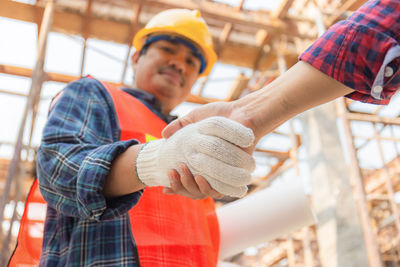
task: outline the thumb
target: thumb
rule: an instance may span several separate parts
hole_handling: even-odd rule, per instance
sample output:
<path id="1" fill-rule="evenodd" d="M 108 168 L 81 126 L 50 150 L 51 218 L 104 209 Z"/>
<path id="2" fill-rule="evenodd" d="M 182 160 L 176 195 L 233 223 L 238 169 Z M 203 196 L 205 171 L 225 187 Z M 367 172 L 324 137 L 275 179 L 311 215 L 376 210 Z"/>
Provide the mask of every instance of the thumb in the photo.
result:
<path id="1" fill-rule="evenodd" d="M 170 137 L 176 132 L 182 128 L 190 124 L 196 122 L 192 120 L 190 114 L 180 118 L 179 118 L 173 121 L 169 124 L 167 126 L 162 132 L 163 139 L 164 138 L 168 138 Z"/>
<path id="2" fill-rule="evenodd" d="M 171 123 L 163 130 L 162 135 L 164 138 L 168 138 L 174 134 L 175 132 L 188 125 L 199 121 L 206 118 L 213 116 L 218 116 L 229 117 L 232 111 L 232 102 L 216 102 L 207 104 L 193 110 L 185 116 L 176 120 Z"/>

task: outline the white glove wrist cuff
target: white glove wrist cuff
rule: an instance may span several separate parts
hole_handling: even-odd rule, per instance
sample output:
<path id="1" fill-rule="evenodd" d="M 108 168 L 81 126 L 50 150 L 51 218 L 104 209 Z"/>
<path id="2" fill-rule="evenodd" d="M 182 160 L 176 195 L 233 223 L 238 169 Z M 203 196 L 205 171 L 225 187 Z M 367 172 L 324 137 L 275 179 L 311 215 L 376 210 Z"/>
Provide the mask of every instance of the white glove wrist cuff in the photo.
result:
<path id="1" fill-rule="evenodd" d="M 144 145 L 144 146 L 139 152 L 136 159 L 135 166 L 137 173 L 138 178 L 144 185 L 149 186 L 157 186 L 161 185 L 161 183 L 158 172 L 159 164 L 157 160 L 158 158 L 158 151 L 165 141 L 165 138 L 160 140 L 152 141 Z"/>

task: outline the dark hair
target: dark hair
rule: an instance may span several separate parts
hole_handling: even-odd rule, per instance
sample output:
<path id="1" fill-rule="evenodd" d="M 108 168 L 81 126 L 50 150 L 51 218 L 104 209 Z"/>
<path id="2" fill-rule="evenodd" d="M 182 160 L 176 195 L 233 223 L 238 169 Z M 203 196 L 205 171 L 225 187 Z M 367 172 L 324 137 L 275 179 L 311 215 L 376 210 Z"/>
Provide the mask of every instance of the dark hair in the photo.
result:
<path id="1" fill-rule="evenodd" d="M 146 54 L 149 47 L 149 45 L 144 45 L 146 46 L 143 46 L 141 50 L 139 52 L 139 57 Z"/>

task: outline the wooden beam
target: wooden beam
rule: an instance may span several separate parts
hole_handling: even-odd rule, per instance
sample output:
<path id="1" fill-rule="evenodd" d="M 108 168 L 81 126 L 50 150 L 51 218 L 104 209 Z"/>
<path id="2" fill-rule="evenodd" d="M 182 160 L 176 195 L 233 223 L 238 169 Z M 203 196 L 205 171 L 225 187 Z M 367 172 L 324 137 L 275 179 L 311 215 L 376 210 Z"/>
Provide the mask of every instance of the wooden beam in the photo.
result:
<path id="1" fill-rule="evenodd" d="M 4 94 L 18 96 L 26 97 L 29 95 L 22 93 L 14 92 L 6 90 L 4 90 L 0 89 L 0 94 Z"/>
<path id="2" fill-rule="evenodd" d="M 6 65 L 0 64 L 0 73 L 24 77 L 31 78 L 32 74 L 32 69 L 21 67 L 9 65 Z M 45 72 L 44 75 L 44 81 L 54 81 L 64 83 L 68 83 L 75 80 L 79 79 L 79 77 L 77 76 L 68 75 L 50 72 Z"/>
<path id="3" fill-rule="evenodd" d="M 241 0 L 238 6 L 237 7 L 238 10 L 242 10 L 244 5 L 245 0 Z"/>
<path id="4" fill-rule="evenodd" d="M 225 6 L 217 3 L 209 2 L 199 2 L 191 0 L 184 1 L 176 0 L 147 0 L 142 4 L 148 8 L 157 7 L 161 9 L 174 8 L 181 8 L 196 9 L 202 12 L 203 17 L 217 19 L 223 22 L 243 25 L 255 29 L 265 29 L 269 31 L 274 31 L 278 30 L 282 32 L 287 32 L 291 34 L 295 34 L 296 29 L 290 28 L 286 22 L 280 20 L 272 21 L 270 15 L 255 11 L 242 11 L 234 7 Z M 34 12 L 34 7 L 33 5 L 9 1 L 2 1 L 0 12 L 0 16 L 8 17 L 32 22 L 36 22 Z M 82 24 L 83 19 L 81 14 L 69 12 L 64 10 L 62 11 L 57 9 L 55 13 L 55 18 L 54 25 L 57 29 L 58 25 L 63 26 L 64 30 L 73 30 L 76 32 L 80 32 L 82 28 L 77 26 Z M 76 19 L 75 21 L 71 20 L 62 22 L 61 20 L 57 21 L 57 17 L 61 17 L 66 17 L 71 16 Z M 127 26 L 129 25 L 129 21 L 116 21 L 117 25 L 125 24 Z M 96 21 L 105 21 L 112 22 L 109 20 L 96 18 Z M 114 28 L 115 31 L 119 32 L 121 30 Z M 136 0 L 135 3 L 140 1 Z"/>
<path id="5" fill-rule="evenodd" d="M 32 184 L 33 180 L 33 173 L 35 166 L 34 162 L 28 161 L 21 161 L 20 164 L 24 166 L 27 170 L 22 180 L 24 185 L 23 187 L 23 191 L 27 193 Z M 5 180 L 5 179 L 8 167 L 10 163 L 10 159 L 2 158 L 0 158 L 0 193 L 1 195 L 4 188 Z M 13 191 L 11 192 L 10 193 L 9 200 L 15 200 L 15 192 Z M 26 195 L 25 193 L 21 195 L 23 195 L 19 201 L 25 201 L 26 199 Z M 1 146 L 5 143 L 0 143 Z M 15 144 L 8 144 L 13 146 Z M 26 145 L 24 148 L 27 149 Z"/>
<path id="6" fill-rule="evenodd" d="M 375 233 L 371 225 L 371 219 L 367 203 L 365 189 L 361 172 L 359 165 L 357 154 L 354 148 L 354 141 L 352 137 L 352 131 L 350 123 L 351 115 L 355 115 L 347 112 L 344 100 L 340 98 L 337 102 L 337 106 L 342 122 L 343 128 L 345 135 L 345 143 L 349 154 L 350 168 L 351 173 L 350 180 L 353 190 L 353 195 L 357 205 L 357 209 L 359 214 L 365 241 L 368 258 L 369 261 L 372 266 L 382 267 L 383 265 Z"/>
<path id="7" fill-rule="evenodd" d="M 124 23 L 97 18 L 92 18 L 89 37 L 97 38 L 103 40 L 114 41 L 120 43 L 124 43 L 128 32 L 129 32 L 129 23 Z M 84 23 L 84 17 L 80 14 L 65 11 L 55 10 L 53 19 L 52 30 L 72 34 L 82 35 L 82 31 Z M 28 4 L 10 1 L 0 1 L 0 16 L 18 20 L 27 21 L 27 22 L 36 23 L 36 8 L 35 6 Z M 43 12 L 43 7 L 37 7 L 39 9 Z"/>
<path id="8" fill-rule="evenodd" d="M 129 34 L 127 37 L 126 43 L 128 47 L 127 46 L 127 51 L 124 62 L 123 70 L 122 72 L 120 81 L 123 83 L 125 79 L 128 64 L 131 50 L 131 45 L 133 38 L 139 27 L 139 18 L 142 8 L 142 0 L 141 0 L 136 3 L 134 3 L 132 8 L 133 12 L 133 15 L 131 19 L 131 24 Z"/>
<path id="9" fill-rule="evenodd" d="M 269 16 L 265 14 L 239 11 L 234 7 L 227 8 L 219 4 L 207 2 L 195 3 L 191 0 L 188 5 L 200 7 L 206 6 L 207 14 L 212 14 L 213 9 L 218 13 L 214 18 L 235 24 L 235 28 L 243 26 L 252 27 L 253 31 L 260 28 L 267 30 L 272 34 L 275 30 L 280 28 L 269 22 Z M 252 68 L 259 57 L 259 47 L 255 45 L 251 35 L 247 34 L 246 35 L 232 42 L 233 37 L 225 44 L 224 49 L 221 53 L 219 60 L 224 63 L 250 68 Z M 89 31 L 89 38 L 96 38 L 101 40 L 112 41 L 126 45 L 126 39 L 131 30 L 130 20 L 122 21 L 110 20 L 94 17 L 93 13 L 90 24 Z M 82 31 L 84 23 L 83 14 L 70 12 L 65 10 L 59 10 L 56 8 L 52 26 L 52 30 L 69 34 L 82 35 Z M 0 1 L 0 16 L 29 22 L 36 23 L 36 7 L 32 5 L 17 2 L 7 1 Z M 187 5 L 187 1 L 166 1 L 167 6 L 163 6 L 164 1 L 144 1 L 143 8 L 149 8 L 155 5 L 165 8 L 170 7 L 172 2 L 175 2 L 175 7 L 180 3 Z M 217 29 L 211 25 L 215 43 L 218 41 L 220 29 Z M 293 33 L 293 26 L 288 29 L 283 29 L 280 33 L 294 36 L 298 33 Z M 259 65 L 259 70 L 264 70 L 268 67 L 262 61 Z M 261 24 L 253 24 L 253 20 L 261 22 Z M 312 39 L 317 37 L 315 35 L 306 37 Z M 142 26 L 144 22 L 140 20 L 139 25 Z M 225 20 L 226 17 L 230 17 L 232 19 Z M 224 12 L 223 16 L 217 15 Z M 42 6 L 37 8 L 43 10 Z M 209 16 L 210 18 L 215 15 Z"/>
<path id="10" fill-rule="evenodd" d="M 271 250 L 269 250 L 266 254 L 265 252 L 262 258 L 262 262 L 263 266 L 273 266 L 283 259 L 286 258 L 287 254 L 287 244 L 284 240 L 283 242 L 279 242 L 279 244 L 274 245 Z M 301 246 L 299 242 L 295 242 L 294 245 L 294 251 L 300 250 Z"/>
<path id="11" fill-rule="evenodd" d="M 83 72 L 86 58 L 87 40 L 89 36 L 90 28 L 91 15 L 92 5 L 92 0 L 87 0 L 86 11 L 85 18 L 84 16 L 83 30 L 82 28 L 84 42 L 83 46 L 81 62 L 80 75 L 81 77 L 83 74 Z"/>
<path id="12" fill-rule="evenodd" d="M 281 1 L 278 7 L 272 14 L 272 18 L 277 19 L 281 19 L 285 18 L 287 14 L 289 9 L 293 3 L 295 1 L 293 0 L 281 0 Z"/>
<path id="13" fill-rule="evenodd" d="M 191 94 L 190 94 L 188 98 L 187 97 L 186 102 L 194 103 L 199 104 L 205 104 L 215 102 L 222 102 L 226 101 L 224 100 L 209 98 L 204 97 Z"/>
<path id="14" fill-rule="evenodd" d="M 263 180 L 263 181 L 267 180 L 273 175 L 277 172 L 279 171 L 279 170 L 284 164 L 286 160 L 287 159 L 280 159 L 276 164 L 271 167 L 269 172 L 263 177 L 259 180 Z"/>
<path id="15" fill-rule="evenodd" d="M 381 194 L 368 194 L 367 196 L 367 200 L 370 201 L 388 201 L 389 199 L 387 195 Z"/>
<path id="16" fill-rule="evenodd" d="M 221 51 L 222 51 L 233 29 L 233 24 L 231 23 L 226 23 L 224 26 L 223 30 L 222 30 L 218 39 L 218 43 L 215 53 L 216 51 L 217 56 L 219 56 Z"/>
<path id="17" fill-rule="evenodd" d="M 387 141 L 400 142 L 400 138 L 398 138 L 391 136 L 380 136 L 380 139 L 383 140 Z M 371 140 L 375 140 L 375 137 L 363 136 L 358 135 L 354 135 L 353 137 L 359 139 L 363 139 L 371 141 Z"/>
<path id="18" fill-rule="evenodd" d="M 267 43 L 271 43 L 274 39 L 271 33 L 268 32 L 264 30 L 259 30 L 256 35 L 256 38 L 258 46 L 256 58 L 252 67 L 253 70 L 260 70 L 264 68 L 261 66 L 269 66 L 265 68 L 268 68 L 275 62 L 276 58 L 276 52 L 265 53 L 264 48 L 265 47 Z"/>
<path id="19" fill-rule="evenodd" d="M 260 152 L 264 153 L 269 154 L 269 155 L 279 159 L 286 159 L 290 158 L 290 152 L 288 151 L 277 151 L 265 149 L 257 148 L 255 150 L 256 152 Z"/>
<path id="20" fill-rule="evenodd" d="M 26 77 L 32 77 L 32 70 L 27 68 L 20 67 L 0 64 L 0 73 L 11 75 Z M 77 76 L 67 75 L 58 73 L 50 72 L 44 72 L 44 81 L 52 81 L 64 83 L 68 83 L 79 79 L 81 77 Z M 191 94 L 186 101 L 191 103 L 204 104 L 215 102 L 220 102 L 225 100 L 216 99 L 212 98 L 208 98 L 197 96 Z M 108 81 L 104 81 L 110 84 L 120 87 L 122 86 L 126 86 L 125 84 L 112 82 Z"/>
<path id="21" fill-rule="evenodd" d="M 195 10 L 200 10 L 204 18 L 211 17 L 228 23 L 241 24 L 249 27 L 266 29 L 269 31 L 273 31 L 278 30 L 283 31 L 288 30 L 287 24 L 284 22 L 279 20 L 272 22 L 269 14 L 253 11 L 242 11 L 237 8 L 226 5 L 222 5 L 214 2 L 210 2 L 190 0 L 183 1 L 179 0 L 146 0 L 146 6 L 151 6 L 164 8 L 185 8 Z"/>
<path id="22" fill-rule="evenodd" d="M 400 125 L 400 118 L 381 117 L 377 115 L 372 115 L 367 114 L 355 113 L 351 112 L 353 113 L 348 113 L 347 116 L 349 120 L 357 121 L 361 121 L 370 122 L 387 124 L 392 125 Z"/>
<path id="23" fill-rule="evenodd" d="M 10 95 L 14 96 L 23 97 L 28 97 L 28 94 L 23 93 L 15 92 L 8 90 L 0 89 L 0 94 Z M 45 97 L 41 97 L 40 100 L 44 100 L 49 99 L 52 97 L 47 97 L 47 96 Z M 0 142 L 0 146 L 2 144 L 4 144 L 4 142 Z"/>
<path id="24" fill-rule="evenodd" d="M 295 253 L 294 244 L 294 243 L 291 237 L 289 235 L 286 242 L 287 249 L 286 247 L 286 250 L 288 262 L 288 267 L 295 267 L 296 263 Z"/>
<path id="25" fill-rule="evenodd" d="M 347 10 L 351 10 L 353 11 L 357 9 L 363 5 L 367 0 L 347 0 L 344 4 L 340 4 L 340 7 L 336 10 L 334 14 L 329 17 L 325 20 L 325 25 L 329 26 L 328 27 L 335 23 L 336 21 L 342 19 L 341 17 Z"/>
<path id="26" fill-rule="evenodd" d="M 21 67 L 0 64 L 0 73 L 8 74 L 13 75 L 19 76 L 26 77 L 30 78 L 32 74 L 32 69 Z"/>
<path id="27" fill-rule="evenodd" d="M 37 36 L 39 37 L 40 32 L 41 24 L 43 17 L 43 9 L 39 7 L 41 0 L 37 0 L 35 4 L 35 12 L 37 28 Z"/>
<path id="28" fill-rule="evenodd" d="M 0 203 L 0 226 L 3 221 L 4 209 L 10 194 L 12 182 L 18 183 L 18 169 L 21 157 L 21 153 L 23 144 L 23 139 L 28 115 L 31 115 L 31 119 L 35 121 L 33 110 L 36 103 L 39 100 L 40 92 L 43 80 L 42 78 L 44 62 L 45 58 L 47 41 L 51 26 L 54 13 L 54 0 L 50 0 L 46 4 L 45 10 L 38 40 L 38 46 L 37 57 L 34 68 L 32 72 L 32 79 L 28 96 L 18 133 L 11 162 L 8 169 L 6 177 L 6 181 Z M 4 264 L 8 250 L 8 246 L 3 246 L 1 253 L 4 256 L 0 257 L 0 265 Z M 3 229 L 0 227 L 0 239 L 2 239 Z"/>
<path id="29" fill-rule="evenodd" d="M 365 182 L 365 189 L 368 194 L 380 194 L 384 192 L 385 192 L 385 179 L 382 168 L 380 169 L 375 172 L 369 175 L 364 178 Z M 394 184 L 398 184 L 400 181 L 398 178 L 398 175 L 393 175 L 392 177 Z M 389 168 L 395 168 L 396 173 L 399 173 L 397 168 L 393 166 Z"/>
<path id="30" fill-rule="evenodd" d="M 374 131 L 379 154 L 379 156 L 383 165 L 383 168 L 382 168 L 385 179 L 386 190 L 388 194 L 390 206 L 391 206 L 391 210 L 394 217 L 394 220 L 396 228 L 397 235 L 397 239 L 400 239 L 400 214 L 397 203 L 396 204 L 395 194 L 395 190 L 392 182 L 391 175 L 388 168 L 384 155 L 384 151 L 382 145 L 382 144 L 378 130 L 376 125 L 374 122 Z M 400 251 L 399 243 L 396 249 Z"/>
<path id="31" fill-rule="evenodd" d="M 227 101 L 232 101 L 238 99 L 242 93 L 247 87 L 250 79 L 244 74 L 242 73 L 241 72 L 235 80 L 233 85 L 227 95 L 225 99 Z"/>
<path id="32" fill-rule="evenodd" d="M 313 251 L 312 251 L 310 235 L 311 229 L 310 227 L 304 227 L 302 231 L 303 232 L 302 237 L 303 235 L 302 243 L 303 247 L 304 263 L 305 267 L 311 267 L 315 266 L 314 259 Z"/>

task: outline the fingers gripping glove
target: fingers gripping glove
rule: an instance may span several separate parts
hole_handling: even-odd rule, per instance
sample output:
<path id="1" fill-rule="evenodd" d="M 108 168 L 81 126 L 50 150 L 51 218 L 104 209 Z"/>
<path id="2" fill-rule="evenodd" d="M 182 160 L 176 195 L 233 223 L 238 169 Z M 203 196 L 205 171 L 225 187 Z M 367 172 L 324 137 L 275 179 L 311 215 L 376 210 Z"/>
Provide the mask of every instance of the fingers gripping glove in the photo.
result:
<path id="1" fill-rule="evenodd" d="M 185 163 L 189 168 L 194 176 L 199 175 L 203 176 L 209 183 L 213 189 L 223 194 L 236 197 L 242 197 L 247 191 L 247 185 L 251 180 L 251 173 L 255 167 L 254 159 L 247 153 L 243 151 L 240 147 L 248 147 L 252 145 L 254 141 L 254 135 L 252 130 L 236 122 L 223 117 L 212 117 L 187 126 L 181 129 L 168 139 L 162 139 L 150 142 L 145 145 L 139 153 L 136 160 L 136 169 L 138 174 L 138 178 L 147 186 L 163 186 L 170 187 L 168 176 L 168 171 L 172 169 L 178 170 L 179 163 Z"/>

